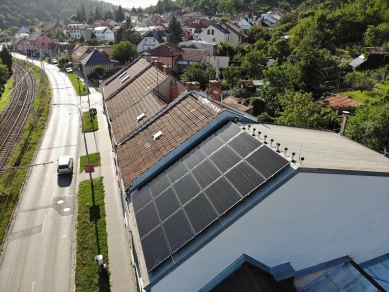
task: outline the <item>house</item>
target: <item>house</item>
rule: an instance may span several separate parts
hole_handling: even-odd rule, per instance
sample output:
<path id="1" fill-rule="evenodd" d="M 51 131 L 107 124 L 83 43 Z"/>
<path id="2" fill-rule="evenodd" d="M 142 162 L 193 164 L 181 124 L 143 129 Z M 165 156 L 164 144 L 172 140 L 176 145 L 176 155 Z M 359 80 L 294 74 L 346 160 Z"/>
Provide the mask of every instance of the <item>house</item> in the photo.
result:
<path id="1" fill-rule="evenodd" d="M 166 42 L 167 41 L 167 37 L 164 31 L 152 30 L 149 31 L 142 35 L 142 38 L 140 42 L 137 46 L 137 48 L 138 52 L 142 52 L 146 51 L 151 50 L 157 47 L 161 44 Z"/>
<path id="2" fill-rule="evenodd" d="M 201 32 L 198 35 L 199 40 L 207 42 L 219 44 L 221 42 L 230 42 L 230 32 L 222 27 L 218 24 L 212 24 Z"/>
<path id="3" fill-rule="evenodd" d="M 93 30 L 93 32 L 98 40 L 107 42 L 112 41 L 113 43 L 114 39 L 114 34 L 111 29 L 107 28 L 109 27 L 99 26 L 101 27 L 95 27 Z"/>
<path id="4" fill-rule="evenodd" d="M 209 17 L 205 14 L 201 12 L 190 12 L 192 13 L 187 13 L 182 15 L 181 20 L 183 22 L 187 21 L 188 20 L 194 20 L 198 21 L 202 19 L 208 19 Z"/>
<path id="5" fill-rule="evenodd" d="M 25 37 L 21 37 L 17 38 L 15 42 L 13 42 L 13 50 L 21 53 L 26 54 L 29 49 L 30 49 L 29 40 L 27 36 Z"/>
<path id="6" fill-rule="evenodd" d="M 183 50 L 178 46 L 172 43 L 168 42 L 167 43 L 163 43 L 157 47 L 147 52 L 149 53 L 151 58 L 156 57 L 161 63 L 169 65 L 173 71 L 177 71 L 179 67 L 179 60 L 183 60 L 182 59 Z"/>
<path id="7" fill-rule="evenodd" d="M 278 8 L 267 12 L 268 13 L 261 14 L 260 20 L 262 24 L 269 26 L 275 26 L 283 15 L 285 14 L 283 10 L 279 8 Z"/>
<path id="8" fill-rule="evenodd" d="M 222 102 L 231 106 L 243 112 L 245 112 L 249 114 L 252 114 L 253 112 L 253 106 L 251 105 L 246 104 L 244 99 L 240 98 L 237 98 L 233 96 L 229 96 L 227 97 L 222 99 Z"/>
<path id="9" fill-rule="evenodd" d="M 34 52 L 37 53 L 43 53 L 48 52 L 49 48 L 49 44 L 53 43 L 52 39 L 44 34 L 37 32 L 36 32 L 32 34 L 29 39 L 29 47 L 28 51 L 32 53 Z"/>
<path id="10" fill-rule="evenodd" d="M 78 40 L 82 37 L 86 40 L 91 38 L 92 31 L 92 27 L 85 23 L 82 24 L 78 23 L 72 23 L 74 22 L 67 24 L 67 28 L 66 35 L 70 38 L 72 38 Z"/>
<path id="11" fill-rule="evenodd" d="M 79 67 L 82 60 L 87 56 L 94 50 L 92 49 L 94 48 L 81 45 L 76 45 L 70 55 L 70 59 L 73 64 L 77 67 Z"/>
<path id="12" fill-rule="evenodd" d="M 206 64 L 207 56 L 207 51 L 203 49 L 183 48 L 182 49 L 182 53 L 179 57 L 178 62 L 178 71 L 182 71 L 190 65 L 196 63 L 201 63 Z"/>
<path id="13" fill-rule="evenodd" d="M 238 46 L 243 43 L 247 43 L 248 36 L 245 34 L 244 30 L 237 25 L 233 24 L 234 23 L 220 22 L 220 26 L 230 32 L 229 39 L 229 43 L 233 45 L 234 46 Z"/>
<path id="14" fill-rule="evenodd" d="M 365 105 L 364 104 L 353 99 L 349 96 L 345 97 L 338 94 L 322 99 L 322 103 L 328 105 L 333 109 L 339 111 L 341 111 L 350 110 L 360 106 Z"/>
<path id="15" fill-rule="evenodd" d="M 21 27 L 16 34 L 18 35 L 23 34 L 30 34 L 31 30 L 31 28 L 29 28 Z M 36 30 L 32 31 L 32 32 L 36 32 L 34 31 Z"/>
<path id="16" fill-rule="evenodd" d="M 53 57 L 58 58 L 64 57 L 65 58 L 70 59 L 70 55 L 71 55 L 76 45 L 75 43 L 59 42 L 54 42 L 49 45 L 49 49 L 50 51 L 49 55 Z"/>
<path id="17" fill-rule="evenodd" d="M 114 62 L 113 62 L 105 55 L 95 48 L 92 52 L 89 53 L 86 57 L 82 59 L 80 63 L 81 67 L 81 71 L 83 72 L 84 76 L 90 75 L 90 74 L 94 73 L 94 68 L 98 65 L 100 65 L 105 69 L 104 74 L 106 74 L 111 73 L 114 69 Z"/>
<path id="18" fill-rule="evenodd" d="M 36 28 L 35 29 L 36 32 L 44 33 L 43 34 L 53 30 L 54 28 L 55 30 L 56 25 L 55 23 L 48 21 L 47 21 L 43 23 Z"/>
<path id="19" fill-rule="evenodd" d="M 112 19 L 108 19 L 104 21 L 100 24 L 98 26 L 114 27 L 114 26 L 118 25 L 118 22 L 117 22 Z"/>
<path id="20" fill-rule="evenodd" d="M 137 13 L 136 13 L 132 11 L 128 11 L 130 12 L 125 12 L 125 17 L 126 19 L 130 17 L 132 22 L 138 22 L 138 17 Z"/>
<path id="21" fill-rule="evenodd" d="M 362 54 L 358 57 L 348 63 L 354 70 L 361 70 L 359 71 L 366 70 L 376 69 L 378 68 L 389 64 L 389 49 L 381 47 L 366 47 L 365 50 L 367 54 Z"/>
<path id="22" fill-rule="evenodd" d="M 217 43 L 213 42 L 202 41 L 198 40 L 190 40 L 192 41 L 188 41 L 180 42 L 179 45 L 180 47 L 185 48 L 192 48 L 203 49 L 207 51 L 207 55 L 210 56 L 216 55 L 217 53 Z"/>

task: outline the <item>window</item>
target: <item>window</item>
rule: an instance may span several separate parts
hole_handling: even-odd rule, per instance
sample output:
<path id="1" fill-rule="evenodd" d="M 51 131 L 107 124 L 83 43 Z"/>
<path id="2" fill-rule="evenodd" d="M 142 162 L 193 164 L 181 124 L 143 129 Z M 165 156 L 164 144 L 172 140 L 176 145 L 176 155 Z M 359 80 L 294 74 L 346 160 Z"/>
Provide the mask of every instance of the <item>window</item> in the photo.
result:
<path id="1" fill-rule="evenodd" d="M 212 41 L 215 42 L 216 40 L 216 38 L 212 38 Z"/>
<path id="2" fill-rule="evenodd" d="M 44 41 L 43 43 L 42 41 L 42 47 L 46 46 L 45 45 Z"/>
<path id="3" fill-rule="evenodd" d="M 208 29 L 207 31 L 207 35 L 210 35 L 210 30 Z"/>
<path id="4" fill-rule="evenodd" d="M 214 30 L 211 30 L 211 35 L 214 35 Z"/>
<path id="5" fill-rule="evenodd" d="M 111 70 L 110 68 L 105 68 L 105 72 L 109 73 Z"/>

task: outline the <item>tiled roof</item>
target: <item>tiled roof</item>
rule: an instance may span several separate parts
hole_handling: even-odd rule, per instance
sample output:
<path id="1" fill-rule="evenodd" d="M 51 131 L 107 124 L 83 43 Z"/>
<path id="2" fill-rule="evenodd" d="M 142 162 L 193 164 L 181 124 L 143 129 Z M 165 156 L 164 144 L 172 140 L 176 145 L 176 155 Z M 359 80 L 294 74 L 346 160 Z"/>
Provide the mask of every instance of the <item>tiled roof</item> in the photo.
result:
<path id="1" fill-rule="evenodd" d="M 36 32 L 32 34 L 29 39 L 31 41 L 36 41 L 42 34 L 40 32 Z"/>
<path id="2" fill-rule="evenodd" d="M 232 96 L 230 96 L 222 100 L 223 102 L 241 111 L 246 112 L 253 108 L 250 104 L 250 106 L 248 106 L 241 104 L 237 98 Z"/>
<path id="3" fill-rule="evenodd" d="M 84 56 L 92 51 L 92 48 L 90 48 L 82 46 L 77 46 L 79 47 L 75 48 L 71 55 L 71 58 L 73 62 L 76 61 L 80 61 Z"/>
<path id="4" fill-rule="evenodd" d="M 125 143 L 118 146 L 118 158 L 120 162 L 124 184 L 126 189 L 130 187 L 132 182 L 139 176 L 189 138 L 205 126 L 223 111 L 221 107 L 209 102 L 204 102 L 202 97 L 196 97 L 191 94 L 187 94 L 178 99 L 160 113 L 156 119 L 147 124 L 136 133 Z M 164 134 L 154 141 L 153 137 L 159 130 Z"/>
<path id="5" fill-rule="evenodd" d="M 99 65 L 112 64 L 112 61 L 108 58 L 102 53 L 96 49 L 95 48 L 92 52 L 81 61 L 81 64 L 91 66 L 95 65 Z"/>
<path id="6" fill-rule="evenodd" d="M 153 49 L 149 51 L 149 52 L 151 56 L 166 57 L 171 57 L 179 55 L 183 52 L 182 51 L 180 47 L 174 44 L 169 42 L 170 43 L 164 43 Z"/>
<path id="7" fill-rule="evenodd" d="M 327 104 L 333 108 L 333 109 L 342 110 L 346 109 L 363 105 L 363 103 L 357 101 L 351 98 L 345 97 L 339 95 L 335 95 L 324 99 L 322 103 Z"/>
<path id="8" fill-rule="evenodd" d="M 187 61 L 194 61 L 198 62 L 202 60 L 206 55 L 206 50 L 201 49 L 183 48 L 183 54 L 181 59 Z"/>
<path id="9" fill-rule="evenodd" d="M 229 34 L 229 31 L 218 24 L 211 24 L 213 25 L 209 25 L 217 29 L 223 33 L 225 34 Z"/>
<path id="10" fill-rule="evenodd" d="M 165 37 L 166 37 L 166 35 L 164 31 L 149 31 L 143 35 L 142 38 L 149 37 L 154 37 L 159 43 L 163 43 L 166 41 L 162 38 Z"/>

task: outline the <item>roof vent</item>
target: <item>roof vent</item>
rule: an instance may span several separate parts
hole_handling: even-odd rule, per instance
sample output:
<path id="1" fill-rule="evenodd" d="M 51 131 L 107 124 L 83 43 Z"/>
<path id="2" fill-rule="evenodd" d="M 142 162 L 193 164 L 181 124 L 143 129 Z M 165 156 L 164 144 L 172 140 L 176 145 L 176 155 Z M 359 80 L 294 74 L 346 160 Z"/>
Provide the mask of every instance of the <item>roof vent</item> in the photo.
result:
<path id="1" fill-rule="evenodd" d="M 280 152 L 279 147 L 280 147 L 280 143 L 276 143 L 276 152 L 280 153 L 278 152 Z"/>
<path id="2" fill-rule="evenodd" d="M 126 80 L 130 78 L 130 77 L 128 74 L 122 81 L 121 79 L 121 83 L 125 82 Z"/>
<path id="3" fill-rule="evenodd" d="M 119 79 L 124 76 L 127 72 L 126 71 L 124 72 L 118 76 L 118 80 Z"/>
<path id="4" fill-rule="evenodd" d="M 163 134 L 163 132 L 162 131 L 158 131 L 157 133 L 153 135 L 153 140 L 155 140 L 162 136 Z"/>
<path id="5" fill-rule="evenodd" d="M 292 152 L 291 161 L 294 162 L 295 162 L 294 158 L 295 154 L 295 152 Z"/>
<path id="6" fill-rule="evenodd" d="M 137 115 L 136 121 L 139 122 L 141 120 L 145 117 L 145 113 L 140 114 L 138 117 Z"/>

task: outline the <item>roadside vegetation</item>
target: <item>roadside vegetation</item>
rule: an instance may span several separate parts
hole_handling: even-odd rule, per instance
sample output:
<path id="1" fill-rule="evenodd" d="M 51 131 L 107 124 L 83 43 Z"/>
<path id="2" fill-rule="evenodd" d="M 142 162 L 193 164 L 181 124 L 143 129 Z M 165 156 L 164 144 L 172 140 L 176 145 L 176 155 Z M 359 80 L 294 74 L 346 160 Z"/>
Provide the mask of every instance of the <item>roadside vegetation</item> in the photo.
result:
<path id="1" fill-rule="evenodd" d="M 77 93 L 77 95 L 81 95 L 82 96 L 86 95 L 90 93 L 88 88 L 85 84 L 83 80 L 78 77 L 77 74 L 73 73 L 68 73 L 70 74 L 67 74 L 73 85 Z"/>
<path id="2" fill-rule="evenodd" d="M 79 186 L 78 201 L 77 232 L 77 261 L 75 278 L 76 286 L 76 291 L 110 291 L 109 277 L 109 273 L 105 272 L 99 273 L 98 265 L 95 260 L 95 256 L 99 254 L 103 255 L 104 262 L 108 266 L 108 251 L 106 225 L 105 216 L 106 216 L 104 202 L 104 191 L 103 178 L 101 177 L 93 180 L 95 204 L 93 206 L 91 185 L 89 180 L 81 182 Z"/>
<path id="3" fill-rule="evenodd" d="M 96 115 L 91 115 L 89 111 L 83 113 L 84 132 L 91 132 L 96 131 L 99 129 L 98 124 L 98 119 Z"/>
<path id="4" fill-rule="evenodd" d="M 20 141 L 6 167 L 13 167 L 27 165 L 31 164 L 37 147 L 38 147 L 43 133 L 44 133 L 46 122 L 48 118 L 51 96 L 51 91 L 45 85 L 49 82 L 45 74 L 43 75 L 46 80 L 44 81 L 39 67 L 34 66 L 30 63 L 18 60 L 13 61 L 26 64 L 29 68 L 33 67 L 32 71 L 35 77 L 37 88 L 34 103 L 35 120 L 30 116 L 27 121 Z M 28 173 L 28 168 L 22 168 L 7 170 L 0 176 L 0 242 L 3 242 L 14 208 L 18 201 L 19 194 L 23 187 L 25 179 Z"/>
<path id="5" fill-rule="evenodd" d="M 6 84 L 5 87 L 4 91 L 1 96 L 0 99 L 0 112 L 1 114 L 2 110 L 6 108 L 8 102 L 12 96 L 11 93 L 12 93 L 13 85 L 14 83 L 13 78 L 10 78 Z"/>
<path id="6" fill-rule="evenodd" d="M 100 153 L 90 153 L 89 156 L 89 161 L 95 166 L 93 167 L 97 167 L 101 165 L 101 160 Z M 88 163 L 88 160 L 86 155 L 82 156 L 80 156 L 80 172 L 83 172 L 84 170 L 84 165 Z"/>

